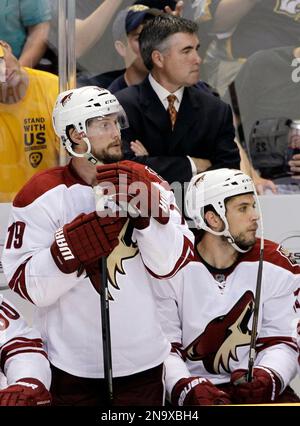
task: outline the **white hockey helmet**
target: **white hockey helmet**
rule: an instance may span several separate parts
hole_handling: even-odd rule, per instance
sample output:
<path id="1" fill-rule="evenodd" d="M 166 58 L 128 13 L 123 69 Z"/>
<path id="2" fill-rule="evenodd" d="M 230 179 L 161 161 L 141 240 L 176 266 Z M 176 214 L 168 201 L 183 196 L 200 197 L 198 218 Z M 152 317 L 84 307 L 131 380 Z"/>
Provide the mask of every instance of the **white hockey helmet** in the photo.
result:
<path id="1" fill-rule="evenodd" d="M 128 127 L 128 121 L 125 112 L 115 96 L 105 89 L 94 86 L 87 86 L 79 88 L 68 90 L 60 93 L 57 98 L 53 111 L 52 117 L 54 130 L 62 142 L 67 151 L 73 156 L 81 157 L 85 156 L 94 163 L 96 159 L 91 154 L 91 146 L 87 136 L 87 121 L 92 118 L 108 116 L 112 114 L 117 114 L 119 128 L 122 129 Z M 79 154 L 73 151 L 72 142 L 68 136 L 68 126 L 74 126 L 78 133 L 82 135 L 87 145 L 87 150 L 85 154 Z"/>
<path id="2" fill-rule="evenodd" d="M 251 178 L 239 170 L 223 168 L 222 169 L 212 170 L 200 173 L 192 178 L 188 186 L 185 198 L 185 207 L 187 215 L 194 221 L 196 228 L 205 230 L 215 235 L 225 236 L 229 242 L 233 245 L 235 249 L 241 252 L 246 252 L 235 244 L 234 239 L 230 233 L 228 222 L 226 216 L 226 211 L 225 200 L 230 197 L 249 193 L 253 193 L 255 198 L 256 204 L 259 205 L 255 187 Z M 224 231 L 213 231 L 206 223 L 204 215 L 205 214 L 204 207 L 212 205 L 224 223 Z"/>

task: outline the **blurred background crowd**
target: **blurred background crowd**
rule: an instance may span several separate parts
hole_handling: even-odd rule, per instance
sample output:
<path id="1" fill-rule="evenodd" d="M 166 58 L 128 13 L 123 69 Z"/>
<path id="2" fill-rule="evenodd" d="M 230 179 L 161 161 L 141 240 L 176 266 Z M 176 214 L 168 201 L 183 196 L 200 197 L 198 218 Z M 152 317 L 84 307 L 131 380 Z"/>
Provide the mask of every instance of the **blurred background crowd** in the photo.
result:
<path id="1" fill-rule="evenodd" d="M 141 83 L 147 77 L 148 71 L 139 52 L 139 36 L 145 22 L 164 12 L 181 16 L 197 23 L 197 32 L 200 42 L 199 54 L 201 59 L 199 84 L 213 96 L 220 98 L 232 107 L 235 129 L 235 140 L 239 147 L 241 159 L 241 167 L 254 178 L 259 193 L 299 193 L 300 171 L 300 0 L 137 0 L 0 0 L 0 202 L 10 202 L 20 188 L 35 172 L 67 161 L 59 151 L 59 145 L 52 129 L 51 116 L 54 103 L 59 90 L 61 75 L 61 57 L 67 54 L 60 47 L 60 29 L 59 18 L 63 2 L 75 7 L 75 37 L 74 60 L 76 60 L 76 82 L 70 83 L 77 86 L 95 85 L 107 88 L 115 94 L 126 87 Z M 148 150 L 137 142 L 129 147 L 135 156 L 149 155 Z"/>

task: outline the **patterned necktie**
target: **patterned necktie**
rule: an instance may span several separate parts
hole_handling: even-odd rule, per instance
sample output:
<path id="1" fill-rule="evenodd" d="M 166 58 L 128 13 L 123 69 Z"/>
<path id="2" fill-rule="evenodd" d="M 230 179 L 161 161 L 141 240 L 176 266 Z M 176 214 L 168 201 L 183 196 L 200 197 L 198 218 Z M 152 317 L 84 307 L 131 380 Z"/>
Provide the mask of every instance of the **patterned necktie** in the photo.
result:
<path id="1" fill-rule="evenodd" d="M 168 109 L 172 126 L 172 131 L 174 128 L 174 127 L 176 120 L 177 116 L 177 112 L 175 108 L 174 104 L 177 99 L 178 98 L 174 95 L 169 95 L 167 98 L 169 104 Z"/>

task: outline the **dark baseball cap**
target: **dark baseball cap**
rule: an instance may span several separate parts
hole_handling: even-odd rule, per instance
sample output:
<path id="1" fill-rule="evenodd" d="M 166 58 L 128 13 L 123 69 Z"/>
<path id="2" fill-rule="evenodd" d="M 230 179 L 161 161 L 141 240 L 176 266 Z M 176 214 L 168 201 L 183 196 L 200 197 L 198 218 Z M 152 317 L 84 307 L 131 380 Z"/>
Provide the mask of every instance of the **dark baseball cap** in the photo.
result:
<path id="1" fill-rule="evenodd" d="M 117 15 L 113 23 L 112 29 L 113 35 L 114 40 L 118 40 L 122 39 L 126 35 L 133 31 L 141 25 L 145 20 L 162 14 L 164 11 L 157 9 L 153 8 L 140 4 L 135 4 L 120 11 Z"/>
<path id="2" fill-rule="evenodd" d="M 163 9 L 167 6 L 171 7 L 171 8 L 173 11 L 176 7 L 177 0 L 137 0 L 132 4 L 140 4 L 148 6 L 150 8 Z"/>

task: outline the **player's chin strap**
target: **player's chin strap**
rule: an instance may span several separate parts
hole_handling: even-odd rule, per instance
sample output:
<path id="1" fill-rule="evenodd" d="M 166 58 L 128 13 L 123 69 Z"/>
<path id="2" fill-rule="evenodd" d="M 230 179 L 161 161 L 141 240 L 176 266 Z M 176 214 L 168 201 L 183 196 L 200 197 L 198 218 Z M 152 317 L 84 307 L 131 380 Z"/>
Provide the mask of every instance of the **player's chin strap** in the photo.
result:
<path id="1" fill-rule="evenodd" d="M 226 218 L 223 218 L 222 216 L 222 221 L 223 220 L 225 225 L 225 229 L 224 230 L 219 232 L 217 231 L 212 230 L 210 227 L 202 225 L 202 229 L 203 229 L 213 234 L 214 235 L 220 236 L 224 236 L 228 242 L 229 243 L 231 244 L 234 249 L 241 253 L 245 253 L 249 251 L 252 248 L 244 249 L 241 248 L 236 244 L 234 239 L 230 232 L 229 233 L 228 224 Z"/>
<path id="2" fill-rule="evenodd" d="M 249 251 L 251 247 L 247 249 L 243 249 L 236 244 L 234 239 L 229 230 L 228 220 L 227 222 L 226 215 L 221 211 L 217 211 L 224 223 L 225 227 L 223 231 L 215 231 L 208 227 L 204 221 L 203 221 L 201 225 L 201 229 L 203 229 L 213 234 L 214 235 L 220 236 L 224 236 L 234 249 L 241 253 L 245 253 Z M 264 246 L 264 235 L 263 228 L 262 213 L 260 204 L 257 193 L 255 188 L 253 188 L 254 197 L 258 212 L 261 230 L 260 250 L 262 250 L 263 252 Z"/>
<path id="3" fill-rule="evenodd" d="M 260 204 L 258 196 L 255 188 L 253 184 L 253 187 L 254 197 L 258 212 L 259 216 L 260 225 L 261 231 L 260 248 L 260 252 L 264 250 L 264 233 L 263 226 L 262 213 Z M 222 217 L 224 221 L 225 225 L 225 229 L 222 234 L 224 235 L 227 240 L 237 251 L 241 253 L 245 253 L 249 251 L 251 247 L 245 250 L 242 249 L 236 244 L 234 239 L 230 233 L 228 223 L 226 218 Z"/>
<path id="4" fill-rule="evenodd" d="M 94 165 L 97 165 L 104 164 L 94 156 L 91 152 L 91 144 L 89 140 L 86 136 L 83 136 L 82 139 L 85 143 L 87 148 L 86 147 L 86 152 L 82 153 L 78 153 L 73 150 L 72 145 L 72 144 L 68 139 L 64 141 L 64 145 L 67 151 L 73 156 L 79 158 L 86 158 L 90 163 Z"/>
<path id="5" fill-rule="evenodd" d="M 245 249 L 240 248 L 235 242 L 235 241 L 229 230 L 228 223 L 226 218 L 225 215 L 222 215 L 221 218 L 224 222 L 225 228 L 223 231 L 215 231 L 205 224 L 205 223 L 201 225 L 201 229 L 205 230 L 216 236 L 224 236 L 227 240 L 233 247 L 236 250 L 241 253 L 245 253 L 249 251 L 251 248 Z"/>

